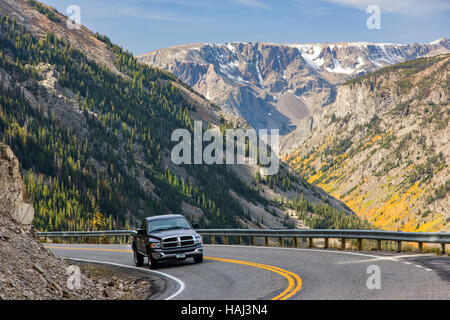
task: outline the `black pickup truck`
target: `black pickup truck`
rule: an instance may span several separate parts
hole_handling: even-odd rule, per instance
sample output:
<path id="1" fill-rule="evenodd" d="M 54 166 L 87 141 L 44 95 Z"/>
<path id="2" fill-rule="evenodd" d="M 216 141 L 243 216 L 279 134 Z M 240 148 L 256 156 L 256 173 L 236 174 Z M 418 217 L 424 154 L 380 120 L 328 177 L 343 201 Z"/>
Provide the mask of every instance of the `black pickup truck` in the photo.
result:
<path id="1" fill-rule="evenodd" d="M 194 231 L 194 227 L 198 227 L 196 224 L 192 225 L 183 215 L 175 214 L 146 217 L 140 228 L 136 230 L 136 234 L 132 236 L 131 244 L 134 255 L 134 261 L 137 266 L 142 266 L 144 262 L 144 257 L 147 256 L 150 267 L 153 269 L 158 267 L 159 262 L 166 261 L 182 260 L 192 257 L 197 264 L 203 261 L 203 246 L 202 237 Z"/>

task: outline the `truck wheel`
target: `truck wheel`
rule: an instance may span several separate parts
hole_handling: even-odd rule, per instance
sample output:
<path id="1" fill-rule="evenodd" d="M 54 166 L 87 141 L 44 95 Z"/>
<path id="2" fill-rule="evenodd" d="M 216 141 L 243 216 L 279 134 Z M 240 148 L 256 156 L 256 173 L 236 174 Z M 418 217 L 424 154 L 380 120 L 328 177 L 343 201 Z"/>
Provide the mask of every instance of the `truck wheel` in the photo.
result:
<path id="1" fill-rule="evenodd" d="M 133 247 L 134 261 L 136 266 L 142 266 L 144 263 L 144 256 L 138 252 L 137 251 L 135 247 Z"/>
<path id="2" fill-rule="evenodd" d="M 151 252 L 149 250 L 148 252 L 148 259 L 149 265 L 151 269 L 155 269 L 159 267 L 158 261 L 151 256 Z"/>
<path id="3" fill-rule="evenodd" d="M 202 263 L 203 261 L 203 255 L 199 255 L 201 256 L 194 257 L 195 264 L 196 263 Z"/>

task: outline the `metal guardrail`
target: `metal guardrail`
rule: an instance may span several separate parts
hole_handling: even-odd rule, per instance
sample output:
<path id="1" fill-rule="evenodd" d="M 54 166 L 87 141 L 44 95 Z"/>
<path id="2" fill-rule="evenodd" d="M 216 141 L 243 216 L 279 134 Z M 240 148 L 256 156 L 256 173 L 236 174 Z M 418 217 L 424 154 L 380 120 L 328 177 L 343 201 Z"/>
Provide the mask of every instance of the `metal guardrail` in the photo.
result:
<path id="1" fill-rule="evenodd" d="M 116 236 L 129 236 L 137 233 L 133 230 L 108 230 L 106 231 L 63 231 L 41 232 L 37 232 L 37 237 L 50 237 L 48 238 L 55 237 L 93 237 Z"/>
<path id="2" fill-rule="evenodd" d="M 238 244 L 242 244 L 242 237 L 250 237 L 251 244 L 255 244 L 255 238 L 263 237 L 265 240 L 265 245 L 269 247 L 269 238 L 278 238 L 280 246 L 284 246 L 283 238 L 294 239 L 294 246 L 298 247 L 298 238 L 308 238 L 308 247 L 313 247 L 313 239 L 317 238 L 321 238 L 325 239 L 324 248 L 328 248 L 328 239 L 341 239 L 341 250 L 345 250 L 347 239 L 357 239 L 357 250 L 362 250 L 362 240 L 377 240 L 377 250 L 381 250 L 381 241 L 393 241 L 397 242 L 397 251 L 401 252 L 401 242 L 418 242 L 419 253 L 423 251 L 423 243 L 437 243 L 441 244 L 441 252 L 445 254 L 445 245 L 450 243 L 450 233 L 441 232 L 435 233 L 409 232 L 384 231 L 376 230 L 345 230 L 323 229 L 282 229 L 278 230 L 268 229 L 198 229 L 195 231 L 204 236 L 211 236 L 211 243 L 215 243 L 215 237 L 223 237 L 225 245 L 229 243 L 229 237 L 238 237 Z M 38 232 L 37 237 L 56 237 L 60 238 L 71 237 L 107 237 L 130 236 L 137 233 L 133 230 L 109 230 L 107 231 L 68 231 Z"/>
<path id="3" fill-rule="evenodd" d="M 438 243 L 450 243 L 450 233 L 431 233 L 405 232 L 361 230 L 345 230 L 323 229 L 298 229 L 276 230 L 254 229 L 198 229 L 197 232 L 203 235 L 214 236 L 244 236 L 267 237 L 276 237 L 291 238 L 295 237 L 306 238 L 329 238 L 362 239 L 381 240 L 400 241 L 415 242 Z"/>

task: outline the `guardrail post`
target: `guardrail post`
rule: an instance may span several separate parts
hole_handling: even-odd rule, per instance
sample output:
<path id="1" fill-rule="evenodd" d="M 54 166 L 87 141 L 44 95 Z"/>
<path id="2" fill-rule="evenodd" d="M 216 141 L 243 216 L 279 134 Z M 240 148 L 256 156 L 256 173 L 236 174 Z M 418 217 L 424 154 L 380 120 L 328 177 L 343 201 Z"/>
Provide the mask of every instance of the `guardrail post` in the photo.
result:
<path id="1" fill-rule="evenodd" d="M 446 250 L 445 246 L 446 244 L 445 243 L 441 243 L 441 253 L 444 254 L 445 254 Z"/>
<path id="2" fill-rule="evenodd" d="M 341 245 L 340 250 L 345 250 L 346 248 L 346 240 L 345 238 L 341 238 Z"/>
<path id="3" fill-rule="evenodd" d="M 309 237 L 311 238 L 308 238 L 308 248 L 314 247 L 313 246 L 313 238 Z"/>
<path id="4" fill-rule="evenodd" d="M 285 246 L 283 244 L 283 238 L 281 237 L 279 237 L 279 246 L 281 247 Z"/>
<path id="5" fill-rule="evenodd" d="M 225 245 L 228 245 L 228 236 L 224 236 L 224 239 Z"/>
<path id="6" fill-rule="evenodd" d="M 251 236 L 251 244 L 252 246 L 255 245 L 255 237 L 253 236 Z"/>
<path id="7" fill-rule="evenodd" d="M 238 244 L 241 245 L 242 243 L 242 237 L 240 236 L 238 236 Z"/>
<path id="8" fill-rule="evenodd" d="M 329 239 L 327 238 L 325 238 L 324 243 L 324 249 L 327 249 L 329 245 Z"/>
<path id="9" fill-rule="evenodd" d="M 357 239 L 357 250 L 360 251 L 362 250 L 362 239 Z"/>
<path id="10" fill-rule="evenodd" d="M 269 246 L 269 241 L 268 237 L 265 237 L 265 246 L 269 247 L 267 246 Z"/>
<path id="11" fill-rule="evenodd" d="M 382 243 L 381 240 L 377 240 L 377 250 L 380 251 L 381 251 L 381 249 L 382 245 L 381 247 Z"/>
<path id="12" fill-rule="evenodd" d="M 422 242 L 418 242 L 418 249 L 419 253 L 423 253 L 423 243 Z"/>
<path id="13" fill-rule="evenodd" d="M 214 244 L 215 244 L 215 236 L 211 236 L 211 243 Z"/>
<path id="14" fill-rule="evenodd" d="M 401 241 L 397 241 L 397 252 L 401 252 Z"/>
<path id="15" fill-rule="evenodd" d="M 298 246 L 298 238 L 296 237 L 294 237 L 294 247 L 297 248 Z"/>

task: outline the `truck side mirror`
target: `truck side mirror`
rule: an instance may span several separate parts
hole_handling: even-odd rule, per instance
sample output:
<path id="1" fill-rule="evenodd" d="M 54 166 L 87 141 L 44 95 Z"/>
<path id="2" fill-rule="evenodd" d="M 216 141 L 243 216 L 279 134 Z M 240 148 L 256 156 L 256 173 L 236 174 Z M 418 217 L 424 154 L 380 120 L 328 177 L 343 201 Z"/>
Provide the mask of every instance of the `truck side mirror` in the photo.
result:
<path id="1" fill-rule="evenodd" d="M 136 229 L 137 234 L 140 235 L 145 235 L 145 231 L 142 229 Z"/>
<path id="2" fill-rule="evenodd" d="M 201 226 L 197 223 L 193 223 L 192 225 L 194 229 L 196 229 L 200 227 Z"/>

